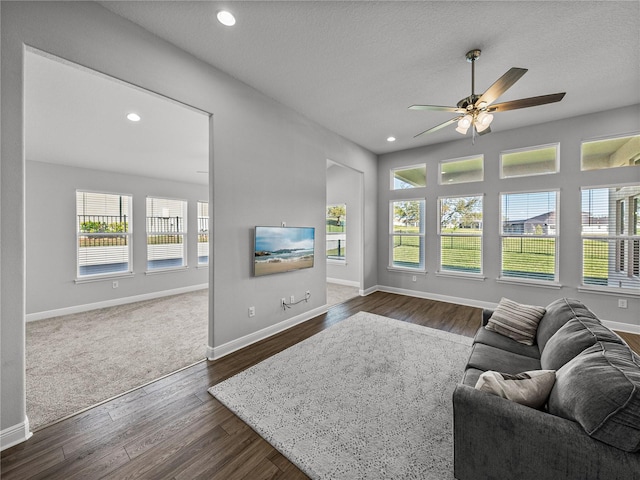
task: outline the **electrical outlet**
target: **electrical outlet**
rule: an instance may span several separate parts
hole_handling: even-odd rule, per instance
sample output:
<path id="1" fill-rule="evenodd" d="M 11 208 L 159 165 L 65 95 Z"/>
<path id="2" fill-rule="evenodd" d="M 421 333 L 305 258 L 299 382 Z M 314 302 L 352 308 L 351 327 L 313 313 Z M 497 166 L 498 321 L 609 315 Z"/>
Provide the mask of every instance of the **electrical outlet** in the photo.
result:
<path id="1" fill-rule="evenodd" d="M 625 299 L 618 299 L 618 307 L 621 308 L 626 309 L 627 307 L 627 300 Z"/>
<path id="2" fill-rule="evenodd" d="M 117 281 L 113 281 L 112 284 L 112 288 L 115 289 L 119 287 L 119 282 Z"/>
<path id="3" fill-rule="evenodd" d="M 283 297 L 281 300 L 281 307 L 285 308 L 286 304 L 286 298 Z"/>
<path id="4" fill-rule="evenodd" d="M 252 306 L 248 308 L 248 316 L 250 317 L 254 317 L 255 315 L 255 308 L 256 307 Z"/>
<path id="5" fill-rule="evenodd" d="M 310 298 L 311 294 L 309 290 L 308 289 L 305 293 L 305 299 L 308 300 Z"/>
<path id="6" fill-rule="evenodd" d="M 290 297 L 290 302 L 292 305 L 295 301 L 295 297 L 296 296 L 292 295 Z"/>
<path id="7" fill-rule="evenodd" d="M 417 281 L 417 279 L 416 275 L 413 275 L 412 277 L 412 281 L 415 282 Z"/>

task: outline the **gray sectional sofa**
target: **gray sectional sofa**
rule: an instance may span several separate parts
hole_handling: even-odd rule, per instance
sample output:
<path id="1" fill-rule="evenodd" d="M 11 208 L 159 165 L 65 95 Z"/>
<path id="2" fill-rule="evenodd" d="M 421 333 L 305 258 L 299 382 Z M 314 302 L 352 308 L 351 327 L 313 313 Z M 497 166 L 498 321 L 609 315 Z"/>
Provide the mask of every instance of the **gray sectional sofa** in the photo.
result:
<path id="1" fill-rule="evenodd" d="M 462 381 L 453 393 L 454 422 L 454 475 L 459 480 L 507 479 L 522 480 L 594 479 L 611 480 L 640 480 L 640 359 L 619 336 L 601 324 L 597 317 L 578 300 L 560 299 L 548 305 L 538 327 L 534 345 L 525 345 L 493 331 L 484 328 L 493 311 L 484 310 L 483 326 L 478 330 Z M 541 369 L 556 370 L 556 380 L 545 407 L 538 410 L 474 388 L 480 375 L 489 370 L 512 374 Z"/>

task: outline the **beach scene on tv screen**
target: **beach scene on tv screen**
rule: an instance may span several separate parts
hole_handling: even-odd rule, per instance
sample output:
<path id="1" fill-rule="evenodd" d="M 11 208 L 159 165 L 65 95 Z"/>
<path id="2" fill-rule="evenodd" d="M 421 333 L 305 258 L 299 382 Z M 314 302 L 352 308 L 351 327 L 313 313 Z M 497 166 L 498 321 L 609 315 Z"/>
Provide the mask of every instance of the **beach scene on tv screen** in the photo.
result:
<path id="1" fill-rule="evenodd" d="M 256 276 L 285 272 L 298 269 L 313 267 L 314 255 L 314 227 L 255 227 L 255 252 L 254 271 Z"/>

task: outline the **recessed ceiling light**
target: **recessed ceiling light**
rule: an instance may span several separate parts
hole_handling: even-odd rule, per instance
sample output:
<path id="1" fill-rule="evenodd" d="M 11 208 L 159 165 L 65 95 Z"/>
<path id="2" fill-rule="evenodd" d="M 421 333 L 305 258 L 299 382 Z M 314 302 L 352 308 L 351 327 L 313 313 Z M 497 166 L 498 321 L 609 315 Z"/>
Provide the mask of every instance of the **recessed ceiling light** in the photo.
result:
<path id="1" fill-rule="evenodd" d="M 236 21 L 236 20 L 233 14 L 228 11 L 224 10 L 217 12 L 217 18 L 219 22 L 226 26 L 231 26 L 235 25 Z"/>
<path id="2" fill-rule="evenodd" d="M 392 142 L 396 141 L 396 138 L 393 136 L 389 136 L 387 139 L 388 142 Z"/>
<path id="3" fill-rule="evenodd" d="M 138 122 L 142 119 L 141 118 L 138 114 L 134 113 L 130 113 L 128 114 L 127 115 L 127 119 L 133 122 Z"/>

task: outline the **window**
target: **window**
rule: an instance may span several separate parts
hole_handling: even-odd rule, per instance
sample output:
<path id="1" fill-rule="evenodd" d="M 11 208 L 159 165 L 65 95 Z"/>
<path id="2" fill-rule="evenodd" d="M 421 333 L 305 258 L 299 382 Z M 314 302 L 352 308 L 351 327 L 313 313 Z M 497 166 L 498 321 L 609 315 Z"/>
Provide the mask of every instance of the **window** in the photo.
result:
<path id="1" fill-rule="evenodd" d="M 340 204 L 336 205 L 331 205 L 327 206 L 326 219 L 326 256 L 328 260 L 346 261 L 346 204 Z"/>
<path id="2" fill-rule="evenodd" d="M 478 274 L 482 273 L 482 264 L 483 196 L 460 196 L 458 197 L 445 197 L 439 199 L 439 224 L 440 246 L 440 271 L 445 272 L 454 272 Z"/>
<path id="3" fill-rule="evenodd" d="M 582 265 L 582 282 L 584 286 L 640 290 L 640 185 L 630 186 L 583 188 L 581 192 L 582 198 L 582 250 L 583 254 Z"/>
<path id="4" fill-rule="evenodd" d="M 197 244 L 198 260 L 198 265 L 208 265 L 209 261 L 209 206 L 208 202 L 197 202 L 198 228 L 198 240 Z"/>
<path id="5" fill-rule="evenodd" d="M 501 278 L 553 282 L 557 281 L 557 242 L 558 236 L 557 191 L 542 191 L 540 192 L 511 193 L 501 194 Z"/>
<path id="6" fill-rule="evenodd" d="M 154 270 L 177 268 L 186 266 L 185 238 L 186 232 L 186 201 L 148 197 L 146 201 L 147 221 L 147 266 L 148 271 Z"/>
<path id="7" fill-rule="evenodd" d="M 397 190 L 424 187 L 426 186 L 426 164 L 422 164 L 409 167 L 404 167 L 391 170 L 391 190 Z"/>
<path id="8" fill-rule="evenodd" d="M 502 152 L 500 156 L 500 178 L 505 178 L 536 175 L 557 173 L 559 164 L 558 159 L 559 144 L 553 144 L 536 147 L 528 147 L 524 149 L 520 149 Z"/>
<path id="9" fill-rule="evenodd" d="M 420 199 L 410 200 L 392 201 L 390 205 L 390 267 L 395 268 L 425 270 L 424 260 L 425 240 L 424 220 L 425 200 Z"/>
<path id="10" fill-rule="evenodd" d="M 483 164 L 484 158 L 481 154 L 480 156 L 476 156 L 458 159 L 442 161 L 439 165 L 439 184 L 443 185 L 482 181 L 484 179 Z"/>
<path id="11" fill-rule="evenodd" d="M 592 170 L 614 168 L 628 166 L 640 166 L 640 135 L 635 135 L 583 142 L 581 148 L 581 170 Z"/>
<path id="12" fill-rule="evenodd" d="M 132 273 L 131 250 L 131 214 L 132 196 L 111 194 L 77 191 L 76 195 L 77 269 L 77 277 L 81 278 L 102 275 Z"/>

